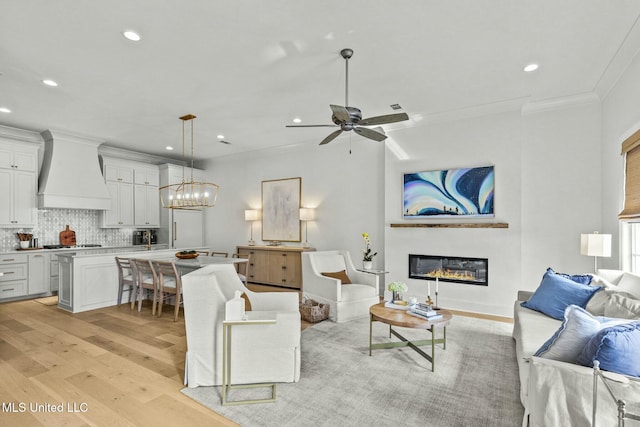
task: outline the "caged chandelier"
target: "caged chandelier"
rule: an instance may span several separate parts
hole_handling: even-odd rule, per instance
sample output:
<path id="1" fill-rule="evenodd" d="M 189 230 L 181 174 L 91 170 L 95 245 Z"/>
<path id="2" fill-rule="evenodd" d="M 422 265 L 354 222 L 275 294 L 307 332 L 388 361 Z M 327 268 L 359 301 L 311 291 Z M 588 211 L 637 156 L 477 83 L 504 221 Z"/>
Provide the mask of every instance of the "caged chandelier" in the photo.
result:
<path id="1" fill-rule="evenodd" d="M 193 174 L 193 120 L 197 116 L 190 114 L 180 117 L 183 122 L 182 127 L 182 154 L 183 162 L 181 182 L 160 187 L 160 196 L 163 208 L 187 210 L 198 210 L 209 207 L 213 207 L 215 204 L 219 188 L 217 184 L 205 182 L 194 181 Z M 190 178 L 186 180 L 185 173 L 185 130 L 187 121 L 190 122 L 191 169 Z"/>

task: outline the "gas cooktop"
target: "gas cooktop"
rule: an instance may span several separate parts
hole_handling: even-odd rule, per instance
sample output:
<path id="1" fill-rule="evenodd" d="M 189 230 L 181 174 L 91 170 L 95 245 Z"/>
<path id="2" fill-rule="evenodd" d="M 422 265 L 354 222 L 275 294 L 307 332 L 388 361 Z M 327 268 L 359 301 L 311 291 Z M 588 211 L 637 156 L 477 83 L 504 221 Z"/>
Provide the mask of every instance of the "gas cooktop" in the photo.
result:
<path id="1" fill-rule="evenodd" d="M 102 247 L 102 245 L 98 244 L 83 244 L 74 246 L 64 245 L 43 245 L 43 249 L 54 249 L 73 248 L 87 248 L 98 247 Z"/>

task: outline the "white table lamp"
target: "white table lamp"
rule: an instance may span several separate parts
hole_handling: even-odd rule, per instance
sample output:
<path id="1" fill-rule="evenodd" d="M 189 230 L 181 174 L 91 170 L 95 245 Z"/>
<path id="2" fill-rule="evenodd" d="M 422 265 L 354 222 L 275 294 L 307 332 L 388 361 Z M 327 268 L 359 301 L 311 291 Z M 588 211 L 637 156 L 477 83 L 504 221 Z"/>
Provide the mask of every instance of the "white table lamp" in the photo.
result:
<path id="1" fill-rule="evenodd" d="M 315 209 L 309 208 L 300 208 L 299 215 L 300 213 L 300 221 L 303 221 L 305 224 L 305 241 L 303 245 L 303 247 L 307 248 L 311 246 L 310 245 L 308 241 L 308 228 L 307 222 L 310 221 L 314 220 L 315 216 Z"/>
<path id="2" fill-rule="evenodd" d="M 611 257 L 611 240 L 612 236 L 609 234 L 599 234 L 596 230 L 591 234 L 581 234 L 581 255 L 594 256 L 594 272 L 597 271 L 597 257 Z"/>
<path id="3" fill-rule="evenodd" d="M 253 240 L 252 233 L 253 222 L 258 220 L 259 218 L 259 211 L 257 210 L 245 210 L 244 213 L 245 217 L 245 221 L 249 221 L 251 222 L 250 227 L 250 235 L 249 246 L 251 246 L 255 245 L 255 241 Z"/>

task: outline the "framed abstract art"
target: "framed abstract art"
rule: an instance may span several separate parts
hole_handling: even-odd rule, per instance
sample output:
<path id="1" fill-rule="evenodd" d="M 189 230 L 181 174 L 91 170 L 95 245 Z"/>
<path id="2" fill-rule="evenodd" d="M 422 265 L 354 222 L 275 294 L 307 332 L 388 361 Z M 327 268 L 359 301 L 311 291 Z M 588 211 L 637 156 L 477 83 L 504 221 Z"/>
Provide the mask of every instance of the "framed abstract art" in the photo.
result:
<path id="1" fill-rule="evenodd" d="M 495 190 L 494 165 L 481 167 L 450 169 L 436 170 L 403 174 L 403 219 L 445 218 L 460 217 L 494 217 L 494 196 Z"/>

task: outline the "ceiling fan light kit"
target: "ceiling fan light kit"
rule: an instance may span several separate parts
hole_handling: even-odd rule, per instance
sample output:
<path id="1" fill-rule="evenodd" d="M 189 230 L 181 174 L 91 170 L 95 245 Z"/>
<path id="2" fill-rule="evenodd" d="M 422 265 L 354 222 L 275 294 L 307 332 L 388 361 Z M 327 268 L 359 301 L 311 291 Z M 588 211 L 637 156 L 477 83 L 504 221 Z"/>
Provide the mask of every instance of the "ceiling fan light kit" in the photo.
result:
<path id="1" fill-rule="evenodd" d="M 406 113 L 397 113 L 366 118 L 362 120 L 362 113 L 360 109 L 349 106 L 348 92 L 349 86 L 349 78 L 348 63 L 354 52 L 352 49 L 346 48 L 341 50 L 340 54 L 345 60 L 345 106 L 330 105 L 332 112 L 331 119 L 335 125 L 288 125 L 285 127 L 340 127 L 330 134 L 321 141 L 320 145 L 326 144 L 332 141 L 344 132 L 353 131 L 366 138 L 376 141 L 384 141 L 387 137 L 383 129 L 379 125 L 393 123 L 410 119 Z M 375 128 L 369 128 L 365 126 L 378 126 Z"/>

